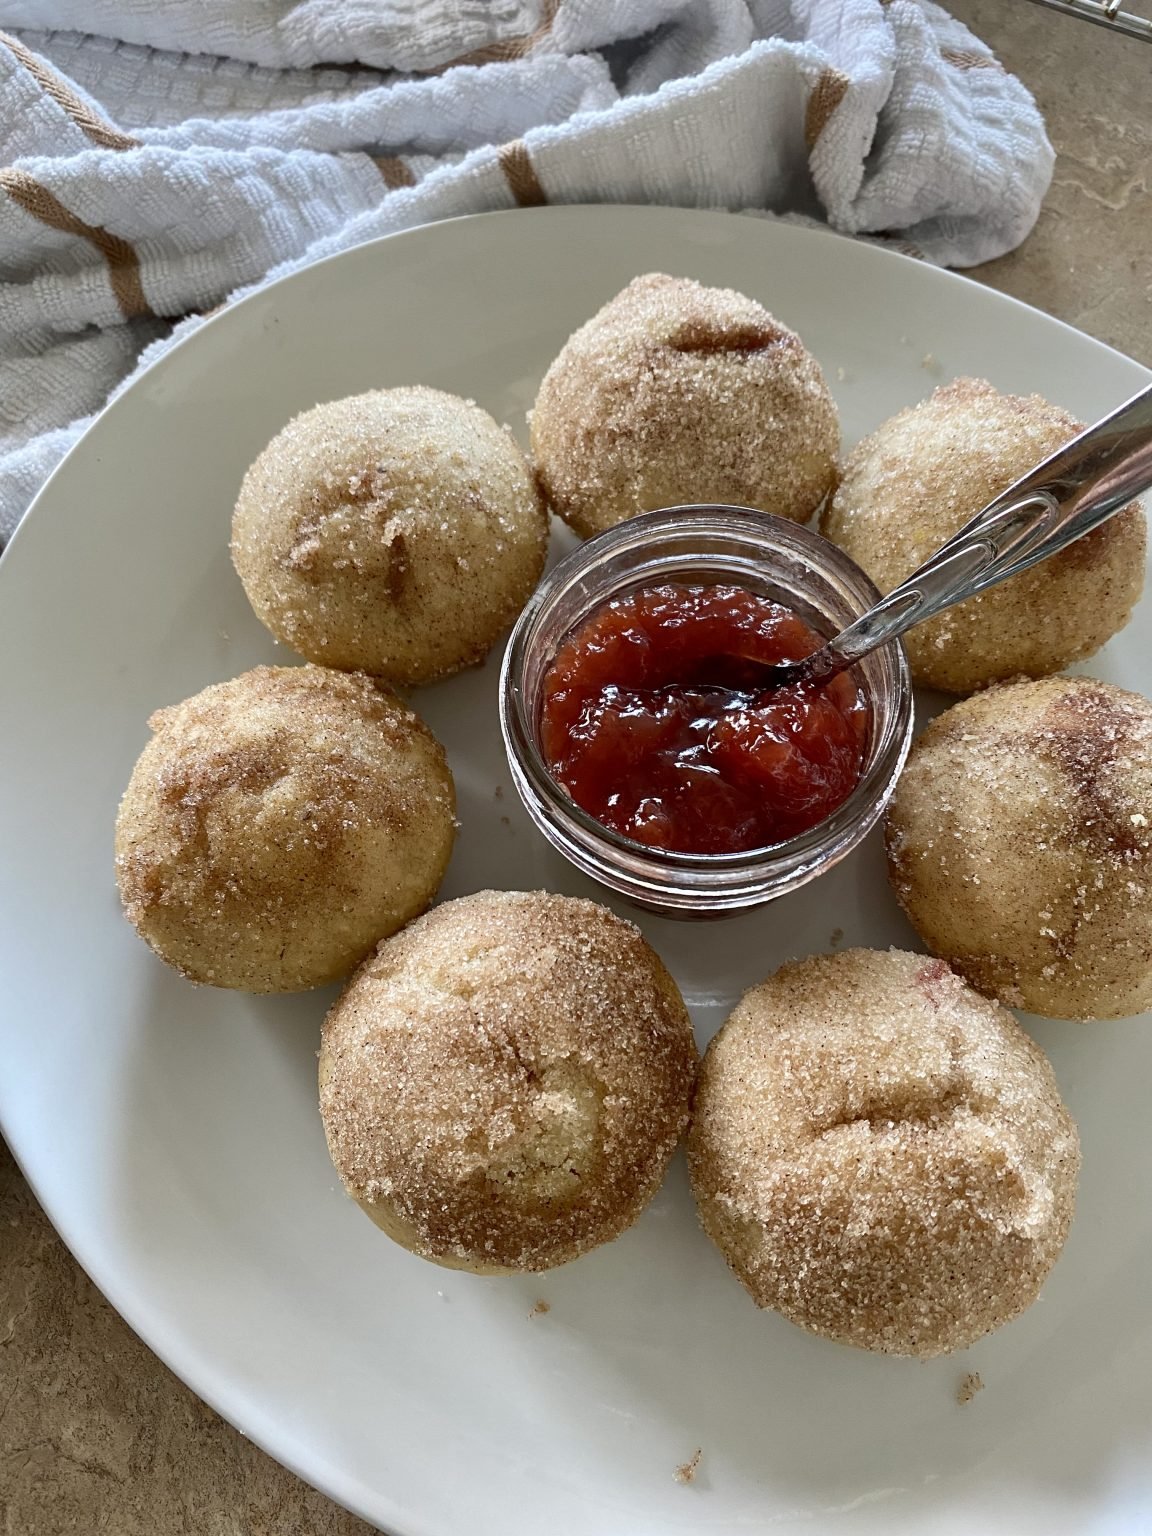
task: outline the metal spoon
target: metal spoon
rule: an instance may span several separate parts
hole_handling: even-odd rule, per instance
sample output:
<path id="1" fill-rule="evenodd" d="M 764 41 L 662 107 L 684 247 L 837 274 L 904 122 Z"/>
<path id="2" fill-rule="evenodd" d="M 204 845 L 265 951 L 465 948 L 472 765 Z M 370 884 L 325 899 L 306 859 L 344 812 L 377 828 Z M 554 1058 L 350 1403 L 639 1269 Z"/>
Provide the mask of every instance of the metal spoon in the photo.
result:
<path id="1" fill-rule="evenodd" d="M 1152 389 L 1150 385 L 1046 459 L 981 510 L 917 570 L 836 637 L 799 662 L 766 667 L 759 687 L 768 692 L 782 687 L 822 683 L 913 626 L 1051 556 L 1104 522 L 1152 485 Z"/>

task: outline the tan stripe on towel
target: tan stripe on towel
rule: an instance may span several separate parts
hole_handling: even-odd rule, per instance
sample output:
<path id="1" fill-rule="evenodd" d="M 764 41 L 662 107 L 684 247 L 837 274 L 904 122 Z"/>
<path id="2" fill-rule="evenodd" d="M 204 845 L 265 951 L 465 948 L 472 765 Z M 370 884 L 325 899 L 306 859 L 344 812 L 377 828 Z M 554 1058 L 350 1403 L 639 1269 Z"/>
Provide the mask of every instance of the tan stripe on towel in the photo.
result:
<path id="1" fill-rule="evenodd" d="M 987 69 L 1002 70 L 1003 67 L 997 59 L 991 56 L 969 51 L 942 49 L 941 56 L 946 62 L 963 71 L 978 69 Z"/>
<path id="2" fill-rule="evenodd" d="M 0 32 L 0 43 L 8 49 L 42 89 L 83 132 L 91 142 L 101 147 L 118 150 L 125 150 L 139 147 L 139 140 L 121 132 L 99 114 L 77 94 L 67 80 L 55 72 L 41 59 L 8 34 Z"/>
<path id="3" fill-rule="evenodd" d="M 548 200 L 539 181 L 528 151 L 522 140 L 516 140 L 501 146 L 499 153 L 499 162 L 513 196 L 518 206 L 524 208 L 546 205 Z"/>
<path id="4" fill-rule="evenodd" d="M 388 190 L 393 190 L 414 185 L 416 181 L 414 173 L 404 160 L 397 156 L 371 156 Z"/>
<path id="5" fill-rule="evenodd" d="M 422 73 L 437 75 L 459 66 L 513 61 L 524 57 L 550 32 L 560 7 L 560 0 L 544 0 L 541 12 L 541 20 L 533 31 L 527 34 L 490 43 Z"/>
<path id="6" fill-rule="evenodd" d="M 842 100 L 850 84 L 848 77 L 835 67 L 828 67 L 821 74 L 811 92 L 806 106 L 804 131 L 807 148 L 811 152 L 830 118 Z"/>
<path id="7" fill-rule="evenodd" d="M 101 227 L 88 224 L 69 211 L 48 189 L 24 172 L 10 168 L 0 170 L 0 188 L 25 211 L 49 227 L 86 240 L 104 257 L 108 267 L 111 287 L 125 318 L 153 317 L 153 313 L 144 295 L 141 281 L 139 258 L 129 242 Z"/>

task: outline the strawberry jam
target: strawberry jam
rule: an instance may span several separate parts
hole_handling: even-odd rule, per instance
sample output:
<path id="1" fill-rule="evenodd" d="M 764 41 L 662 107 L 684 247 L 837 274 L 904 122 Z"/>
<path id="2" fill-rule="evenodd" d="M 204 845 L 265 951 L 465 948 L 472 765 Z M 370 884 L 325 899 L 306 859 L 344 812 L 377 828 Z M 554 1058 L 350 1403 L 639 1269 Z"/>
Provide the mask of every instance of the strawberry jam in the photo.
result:
<path id="1" fill-rule="evenodd" d="M 822 686 L 763 691 L 764 665 L 801 659 L 822 644 L 822 638 L 790 609 L 736 586 L 667 584 L 636 591 L 604 604 L 562 644 L 544 680 L 540 731 L 542 752 L 554 777 L 572 799 L 605 827 L 648 846 L 696 854 L 740 853 L 780 843 L 817 825 L 845 801 L 861 777 L 869 729 L 869 710 L 852 675 L 844 673 Z"/>

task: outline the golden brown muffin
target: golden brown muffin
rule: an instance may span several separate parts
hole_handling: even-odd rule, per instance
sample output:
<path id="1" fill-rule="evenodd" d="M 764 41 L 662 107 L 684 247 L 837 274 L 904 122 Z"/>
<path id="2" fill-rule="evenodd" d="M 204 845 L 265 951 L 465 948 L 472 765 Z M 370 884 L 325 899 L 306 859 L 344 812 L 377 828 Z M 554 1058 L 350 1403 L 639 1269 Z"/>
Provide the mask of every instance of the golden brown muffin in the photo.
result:
<path id="1" fill-rule="evenodd" d="M 907 953 L 854 950 L 791 963 L 745 995 L 704 1056 L 689 1139 L 689 1165 L 702 1223 L 754 1300 L 816 1334 L 873 1351 L 926 1358 L 964 1347 L 1029 1307 L 1062 1248 L 1073 1213 L 1080 1157 L 1077 1133 L 1044 1055 L 1002 1007 L 976 994 L 941 961 Z"/>
<path id="2" fill-rule="evenodd" d="M 559 895 L 487 891 L 442 905 L 379 948 L 354 976 L 324 1022 L 320 1059 L 320 1102 L 330 1153 L 346 1189 L 387 1234 L 414 1252 L 443 1265 L 491 1273 L 543 1270 L 564 1263 L 620 1234 L 634 1222 L 656 1191 L 686 1123 L 698 1055 L 682 998 L 658 957 L 634 927 L 592 902 Z"/>
<path id="3" fill-rule="evenodd" d="M 799 338 L 754 301 L 732 290 L 708 288 L 693 281 L 654 274 L 637 278 L 570 338 L 543 379 L 531 417 L 531 444 L 539 478 L 552 508 L 585 538 L 640 512 L 694 501 L 746 505 L 805 522 L 835 484 L 839 429 L 835 406 L 820 369 Z"/>
<path id="4" fill-rule="evenodd" d="M 454 789 L 442 748 L 425 725 L 384 686 L 367 677 L 308 667 L 259 667 L 151 716 L 153 736 L 136 764 L 116 821 L 116 871 L 126 914 L 158 955 L 194 981 L 255 992 L 299 991 L 344 977 L 375 943 L 427 907 L 447 867 L 454 837 Z"/>
<path id="5" fill-rule="evenodd" d="M 853 557 L 885 593 L 895 587 L 994 497 L 1083 429 L 1077 420 L 1039 396 L 1003 396 L 985 381 L 961 378 L 936 390 L 928 400 L 890 419 L 849 454 L 840 485 L 821 519 L 821 531 Z M 1046 676 L 1095 652 L 1126 624 L 1143 586 L 1146 536 L 1143 512 L 1136 504 L 1057 555 L 914 628 L 904 637 L 915 683 L 960 694 L 1017 676 Z"/>
<path id="6" fill-rule="evenodd" d="M 914 744 L 887 817 L 889 873 L 897 896 L 921 938 L 980 990 L 1012 1006 L 1056 1017 L 1082 1019 L 1124 1017 L 1152 1008 L 1152 702 L 1097 680 L 1063 677 L 998 687 L 956 705 L 929 725 Z"/>
<path id="7" fill-rule="evenodd" d="M 526 462 L 510 434 L 475 404 L 428 387 L 380 390 L 323 404 L 293 419 L 262 452 L 245 477 L 234 512 L 232 558 L 254 610 L 273 635 L 315 663 L 372 673 L 404 687 L 428 682 L 480 662 L 520 610 L 542 572 L 547 539 L 547 517 Z"/>

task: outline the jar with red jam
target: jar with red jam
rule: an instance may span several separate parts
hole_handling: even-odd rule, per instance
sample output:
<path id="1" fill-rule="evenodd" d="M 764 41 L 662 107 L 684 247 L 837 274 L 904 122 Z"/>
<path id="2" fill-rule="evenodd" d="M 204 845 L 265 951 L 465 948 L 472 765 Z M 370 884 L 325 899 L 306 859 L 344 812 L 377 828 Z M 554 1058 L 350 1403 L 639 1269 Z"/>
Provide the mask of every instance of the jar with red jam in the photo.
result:
<path id="1" fill-rule="evenodd" d="M 862 613 L 879 595 L 867 575 L 841 550 L 807 528 L 763 512 L 728 506 L 686 506 L 639 515 L 582 544 L 551 571 L 523 611 L 508 645 L 501 680 L 501 722 L 513 782 L 535 825 L 574 865 L 610 889 L 651 910 L 688 917 L 739 911 L 774 899 L 819 875 L 855 848 L 883 813 L 907 754 L 912 728 L 911 690 L 903 648 L 893 641 L 823 688 L 775 691 L 765 684 L 772 663 L 799 659 Z"/>

